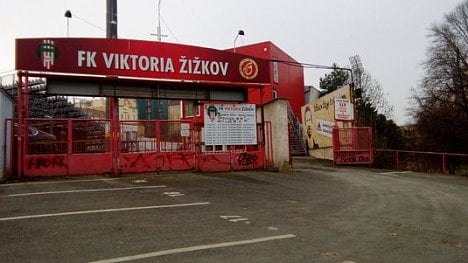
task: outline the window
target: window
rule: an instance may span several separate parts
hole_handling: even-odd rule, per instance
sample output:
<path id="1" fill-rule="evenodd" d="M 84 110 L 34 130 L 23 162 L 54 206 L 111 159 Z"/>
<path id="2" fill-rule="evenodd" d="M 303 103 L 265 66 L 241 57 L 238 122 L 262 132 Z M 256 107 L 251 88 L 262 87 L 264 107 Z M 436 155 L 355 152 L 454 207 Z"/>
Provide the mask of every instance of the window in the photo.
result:
<path id="1" fill-rule="evenodd" d="M 194 103 L 196 102 L 194 101 L 183 101 L 185 102 L 184 105 L 185 105 L 184 114 L 185 117 L 195 116 L 199 116 L 200 114 L 199 109 L 199 105 Z"/>

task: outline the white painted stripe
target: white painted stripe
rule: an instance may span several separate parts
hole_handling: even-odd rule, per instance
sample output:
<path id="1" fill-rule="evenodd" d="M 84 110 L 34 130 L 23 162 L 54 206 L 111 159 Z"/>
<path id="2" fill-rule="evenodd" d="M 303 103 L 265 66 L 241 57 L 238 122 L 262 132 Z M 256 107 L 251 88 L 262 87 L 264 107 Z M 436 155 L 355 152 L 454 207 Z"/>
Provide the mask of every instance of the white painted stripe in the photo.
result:
<path id="1" fill-rule="evenodd" d="M 123 178 L 114 178 L 96 179 L 72 180 L 54 181 L 50 181 L 32 182 L 12 183 L 4 184 L 0 184 L 0 187 L 13 186 L 31 185 L 50 184 L 70 183 L 90 182 L 108 181 L 121 180 L 131 179 L 135 179 L 135 177 L 125 177 Z"/>
<path id="2" fill-rule="evenodd" d="M 92 210 L 78 211 L 59 213 L 44 214 L 32 215 L 9 217 L 0 218 L 0 222 L 3 221 L 20 220 L 25 219 L 29 219 L 49 217 L 76 215 L 86 214 L 99 213 L 118 212 L 123 211 L 142 210 L 149 209 L 172 208 L 180 207 L 197 206 L 206 205 L 211 204 L 208 202 L 201 202 L 197 203 L 189 203 L 169 205 L 146 206 L 142 207 L 130 207 L 124 208 L 108 209 Z"/>
<path id="3" fill-rule="evenodd" d="M 271 236 L 267 237 L 245 240 L 221 243 L 202 245 L 195 246 L 175 249 L 165 250 L 136 255 L 109 259 L 102 260 L 89 262 L 90 263 L 106 263 L 121 262 L 130 261 L 160 256 L 174 254 L 204 250 L 226 247 L 236 246 L 271 241 L 284 239 L 295 238 L 296 236 L 292 234 L 287 234 L 285 235 Z"/>
<path id="4" fill-rule="evenodd" d="M 412 172 L 410 171 L 395 171 L 391 172 L 385 172 L 379 173 L 384 175 L 387 174 L 404 174 Z"/>
<path id="5" fill-rule="evenodd" d="M 8 197 L 31 196 L 35 195 L 39 195 L 60 194 L 72 193 L 93 192 L 97 192 L 114 191 L 135 190 L 141 189 L 162 188 L 166 187 L 165 185 L 161 185 L 159 186 L 146 186 L 136 187 L 116 188 L 111 188 L 91 189 L 71 190 L 58 191 L 42 192 L 23 193 L 21 194 L 12 194 L 6 196 Z"/>

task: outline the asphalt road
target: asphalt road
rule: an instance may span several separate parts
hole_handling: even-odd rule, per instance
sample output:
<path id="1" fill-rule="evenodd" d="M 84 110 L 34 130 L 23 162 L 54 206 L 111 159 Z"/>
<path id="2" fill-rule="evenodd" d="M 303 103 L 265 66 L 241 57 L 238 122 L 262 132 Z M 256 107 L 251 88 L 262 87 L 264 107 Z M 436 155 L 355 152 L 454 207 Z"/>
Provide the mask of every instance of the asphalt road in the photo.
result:
<path id="1" fill-rule="evenodd" d="M 0 185 L 0 262 L 273 262 L 468 262 L 468 178 L 451 176 L 338 167 L 305 159 L 295 159 L 295 173 L 286 174 L 259 171 L 205 174 L 190 173 L 144 174 L 120 177 L 81 177 Z"/>

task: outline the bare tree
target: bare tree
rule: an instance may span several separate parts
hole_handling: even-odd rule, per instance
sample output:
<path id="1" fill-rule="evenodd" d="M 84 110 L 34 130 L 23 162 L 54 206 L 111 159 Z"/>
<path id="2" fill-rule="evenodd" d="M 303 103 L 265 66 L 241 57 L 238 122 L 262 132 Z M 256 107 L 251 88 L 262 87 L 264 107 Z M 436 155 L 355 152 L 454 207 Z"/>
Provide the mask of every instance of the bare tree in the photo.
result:
<path id="1" fill-rule="evenodd" d="M 422 138 L 421 145 L 427 150 L 459 152 L 467 151 L 468 143 L 468 0 L 465 0 L 450 13 L 446 15 L 444 21 L 431 27 L 429 37 L 431 45 L 427 53 L 427 58 L 424 64 L 425 73 L 420 86 L 418 90 L 413 90 L 413 99 L 415 103 L 413 111 L 416 122 L 416 127 Z"/>
<path id="2" fill-rule="evenodd" d="M 363 70 L 359 79 L 360 81 L 359 85 L 362 90 L 362 99 L 367 100 L 367 102 L 375 108 L 378 113 L 384 115 L 388 119 L 392 118 L 393 111 L 393 107 L 388 101 L 384 92 L 383 88 L 380 83 L 371 76 L 371 74 Z"/>

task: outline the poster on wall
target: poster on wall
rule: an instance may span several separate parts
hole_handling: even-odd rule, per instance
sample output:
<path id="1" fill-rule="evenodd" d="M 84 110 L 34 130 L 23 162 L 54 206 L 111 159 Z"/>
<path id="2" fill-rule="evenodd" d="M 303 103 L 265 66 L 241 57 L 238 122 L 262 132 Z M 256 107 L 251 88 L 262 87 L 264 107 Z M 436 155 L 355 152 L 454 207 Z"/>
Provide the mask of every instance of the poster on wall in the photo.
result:
<path id="1" fill-rule="evenodd" d="M 335 123 L 334 122 L 325 120 L 317 119 L 316 122 L 317 125 L 316 129 L 317 133 L 329 138 L 332 138 L 333 136 L 333 128 L 335 125 Z"/>
<path id="2" fill-rule="evenodd" d="M 354 112 L 353 105 L 350 101 L 349 99 L 341 98 L 335 98 L 335 120 L 350 121 L 354 120 Z"/>
<path id="3" fill-rule="evenodd" d="M 252 145 L 257 144 L 256 112 L 256 108 L 255 104 L 204 104 L 204 123 L 205 121 L 204 133 L 205 145 Z"/>
<path id="4" fill-rule="evenodd" d="M 336 108 L 339 107 L 339 114 L 344 113 L 340 118 L 354 118 L 354 111 L 349 109 L 349 103 L 342 104 L 347 108 L 342 110 L 336 102 L 346 102 L 350 101 L 351 87 L 348 85 L 320 97 L 311 103 L 305 105 L 301 108 L 302 114 L 303 127 L 306 134 L 306 138 L 308 149 L 312 150 L 315 149 L 328 148 L 333 146 L 332 135 L 332 131 L 335 124 L 339 127 L 343 125 L 343 120 L 336 121 Z"/>

